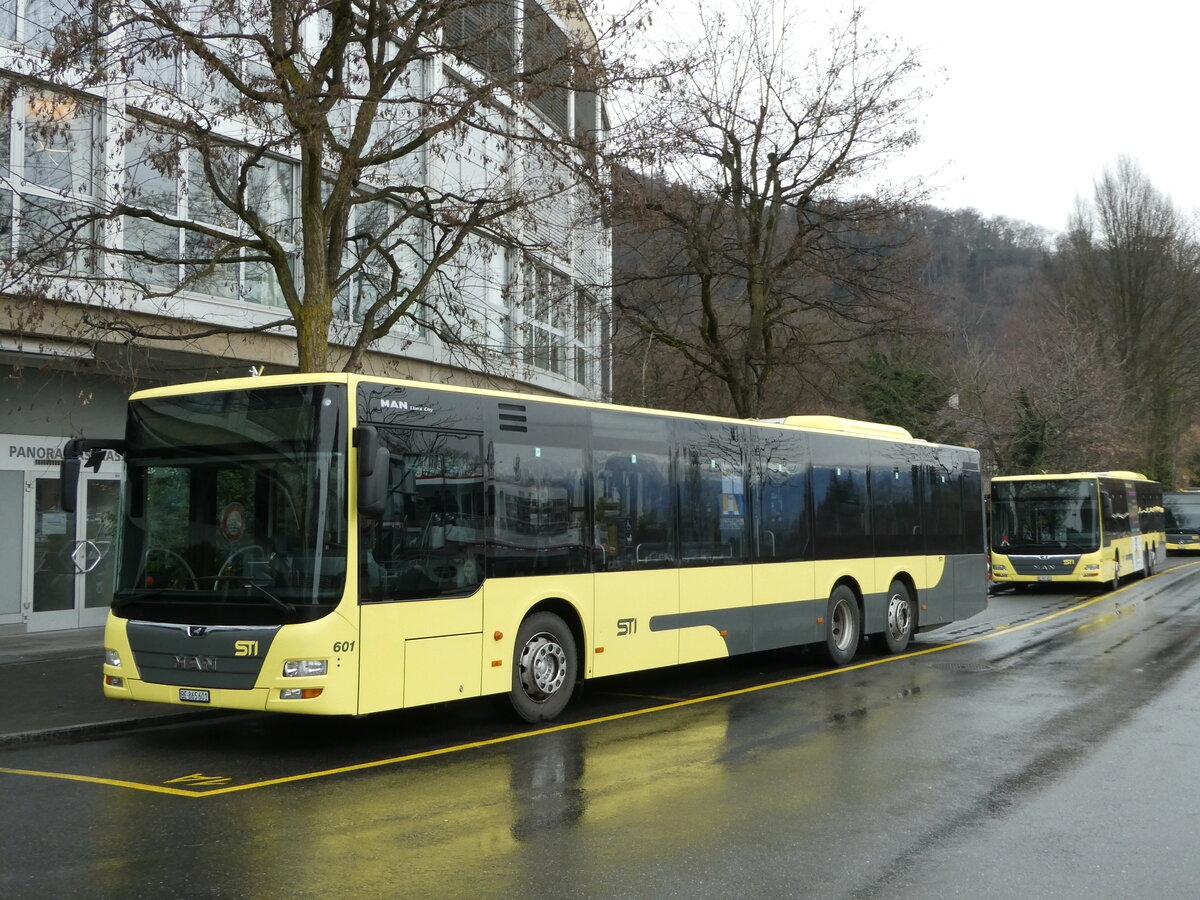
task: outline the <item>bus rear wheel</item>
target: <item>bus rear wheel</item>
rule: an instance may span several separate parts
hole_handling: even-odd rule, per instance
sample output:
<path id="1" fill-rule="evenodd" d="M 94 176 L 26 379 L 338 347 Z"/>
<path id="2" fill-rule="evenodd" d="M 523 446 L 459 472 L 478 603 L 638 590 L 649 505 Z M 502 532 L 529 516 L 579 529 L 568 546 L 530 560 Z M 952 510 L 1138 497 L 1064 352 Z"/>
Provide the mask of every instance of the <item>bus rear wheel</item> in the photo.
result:
<path id="1" fill-rule="evenodd" d="M 915 630 L 916 616 L 916 607 L 905 584 L 894 580 L 889 589 L 885 630 L 881 633 L 872 636 L 872 642 L 878 651 L 896 654 L 904 652 Z"/>
<path id="2" fill-rule="evenodd" d="M 836 666 L 843 666 L 852 661 L 856 653 L 861 637 L 861 618 L 856 596 L 847 585 L 837 585 L 829 597 L 826 625 L 825 651 L 831 663 Z"/>
<path id="3" fill-rule="evenodd" d="M 509 702 L 517 716 L 527 722 L 534 723 L 552 720 L 564 710 L 574 690 L 578 668 L 576 647 L 573 635 L 564 621 L 554 613 L 540 612 L 527 618 L 520 627 L 514 649 L 512 688 L 509 693 Z"/>

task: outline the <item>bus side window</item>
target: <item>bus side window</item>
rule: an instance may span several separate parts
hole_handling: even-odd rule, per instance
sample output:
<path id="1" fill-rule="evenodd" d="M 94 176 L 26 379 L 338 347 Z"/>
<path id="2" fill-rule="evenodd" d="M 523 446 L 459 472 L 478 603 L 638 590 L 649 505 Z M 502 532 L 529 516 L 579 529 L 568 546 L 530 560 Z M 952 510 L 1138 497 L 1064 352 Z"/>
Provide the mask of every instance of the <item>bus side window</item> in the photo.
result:
<path id="1" fill-rule="evenodd" d="M 675 560 L 674 495 L 673 485 L 667 476 L 669 463 L 666 457 L 647 453 L 629 454 L 621 452 L 597 451 L 594 460 L 596 476 L 596 545 L 600 550 L 597 566 L 599 570 L 613 571 L 644 568 L 660 568 L 673 565 Z"/>
<path id="2" fill-rule="evenodd" d="M 372 600 L 404 600 L 468 593 L 476 589 L 483 579 L 483 467 L 479 435 L 380 427 L 379 436 L 392 455 L 387 500 L 382 518 L 369 523 L 363 535 L 361 571 L 365 595 Z"/>

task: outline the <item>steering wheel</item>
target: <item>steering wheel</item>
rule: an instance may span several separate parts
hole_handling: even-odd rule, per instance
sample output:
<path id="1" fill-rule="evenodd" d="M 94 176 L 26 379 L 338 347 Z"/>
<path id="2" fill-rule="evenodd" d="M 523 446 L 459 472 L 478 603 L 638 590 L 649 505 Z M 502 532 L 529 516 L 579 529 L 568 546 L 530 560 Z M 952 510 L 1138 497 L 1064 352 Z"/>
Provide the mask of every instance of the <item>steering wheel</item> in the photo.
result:
<path id="1" fill-rule="evenodd" d="M 193 571 L 185 558 L 176 551 L 166 547 L 151 546 L 147 548 L 143 556 L 141 565 L 138 571 L 138 577 L 135 577 L 135 583 L 143 581 L 147 571 L 151 555 L 157 553 L 174 560 L 182 567 L 191 583 L 192 589 L 199 589 L 200 585 Z"/>
<path id="2" fill-rule="evenodd" d="M 218 569 L 217 579 L 219 579 L 226 575 L 226 571 L 238 557 L 244 554 L 257 553 L 265 561 L 267 557 L 266 551 L 259 545 L 255 544 L 251 544 L 232 550 Z"/>

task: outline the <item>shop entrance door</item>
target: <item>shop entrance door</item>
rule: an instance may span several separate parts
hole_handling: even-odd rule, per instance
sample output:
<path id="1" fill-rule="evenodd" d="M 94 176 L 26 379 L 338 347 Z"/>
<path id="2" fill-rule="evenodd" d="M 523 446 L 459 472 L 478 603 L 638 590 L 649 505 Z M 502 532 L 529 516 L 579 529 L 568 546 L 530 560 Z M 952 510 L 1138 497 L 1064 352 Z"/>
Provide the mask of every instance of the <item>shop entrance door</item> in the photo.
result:
<path id="1" fill-rule="evenodd" d="M 29 574 L 24 592 L 29 612 L 27 627 L 29 631 L 61 630 L 103 624 L 112 598 L 115 569 L 113 551 L 119 492 L 119 478 L 89 473 L 80 478 L 77 508 L 73 513 L 63 511 L 59 499 L 60 482 L 57 476 L 35 476 L 26 515 L 34 537 L 25 569 Z"/>

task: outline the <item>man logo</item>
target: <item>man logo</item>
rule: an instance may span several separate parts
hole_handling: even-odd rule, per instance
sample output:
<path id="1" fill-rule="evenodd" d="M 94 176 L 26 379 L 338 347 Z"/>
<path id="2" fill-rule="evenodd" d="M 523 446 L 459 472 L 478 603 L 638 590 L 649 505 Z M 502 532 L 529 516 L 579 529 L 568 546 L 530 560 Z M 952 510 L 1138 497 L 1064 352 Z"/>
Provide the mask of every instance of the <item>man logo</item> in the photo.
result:
<path id="1" fill-rule="evenodd" d="M 175 669 L 179 669 L 193 671 L 216 671 L 217 667 L 217 661 L 215 657 L 180 655 L 173 656 L 173 664 Z"/>
<path id="2" fill-rule="evenodd" d="M 259 650 L 259 646 L 258 641 L 245 640 L 235 641 L 235 657 L 257 657 Z"/>

